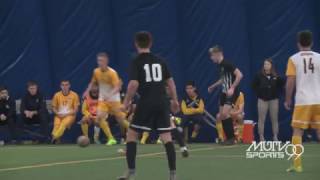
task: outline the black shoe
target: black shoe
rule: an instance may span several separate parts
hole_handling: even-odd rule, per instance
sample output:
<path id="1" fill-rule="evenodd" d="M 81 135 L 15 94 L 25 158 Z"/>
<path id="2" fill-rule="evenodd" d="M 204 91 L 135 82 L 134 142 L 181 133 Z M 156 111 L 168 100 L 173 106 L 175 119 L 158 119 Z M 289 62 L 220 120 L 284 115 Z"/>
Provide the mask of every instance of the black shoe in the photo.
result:
<path id="1" fill-rule="evenodd" d="M 234 138 L 231 138 L 227 140 L 222 143 L 222 145 L 226 146 L 230 146 L 235 144 L 235 142 Z"/>

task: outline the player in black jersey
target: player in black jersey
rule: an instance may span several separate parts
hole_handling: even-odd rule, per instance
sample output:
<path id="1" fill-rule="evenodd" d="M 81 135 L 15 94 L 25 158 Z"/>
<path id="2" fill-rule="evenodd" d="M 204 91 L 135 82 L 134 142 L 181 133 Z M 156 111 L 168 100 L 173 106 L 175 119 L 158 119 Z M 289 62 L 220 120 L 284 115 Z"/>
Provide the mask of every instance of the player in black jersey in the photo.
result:
<path id="1" fill-rule="evenodd" d="M 129 106 L 132 99 L 137 90 L 140 95 L 140 99 L 137 105 L 136 111 L 127 134 L 127 142 L 126 147 L 127 151 L 126 155 L 128 170 L 124 176 L 117 178 L 120 180 L 130 180 L 134 179 L 135 171 L 135 161 L 136 157 L 138 133 L 145 131 L 157 130 L 165 147 L 170 170 L 170 180 L 176 180 L 176 157 L 175 150 L 171 135 L 170 112 L 170 107 L 173 112 L 179 112 L 179 104 L 177 98 L 175 83 L 164 61 L 150 52 L 150 49 L 152 45 L 152 35 L 148 32 L 138 32 L 135 36 L 135 46 L 138 52 L 138 56 L 133 61 L 130 68 L 129 82 L 125 99 L 123 103 L 125 109 Z M 171 99 L 171 107 L 166 91 L 166 84 L 168 87 L 168 93 Z"/>
<path id="2" fill-rule="evenodd" d="M 223 129 L 226 135 L 226 141 L 224 142 L 226 145 L 230 145 L 234 144 L 234 134 L 233 123 L 232 119 L 230 115 L 230 111 L 232 110 L 232 106 L 236 101 L 240 93 L 239 87 L 238 86 L 243 76 L 240 70 L 230 63 L 224 59 L 223 51 L 221 47 L 215 46 L 209 49 L 210 59 L 215 63 L 219 65 L 220 75 L 220 79 L 208 88 L 210 94 L 218 85 L 222 85 L 222 92 L 220 98 L 220 110 L 219 108 L 220 119 L 223 125 Z"/>

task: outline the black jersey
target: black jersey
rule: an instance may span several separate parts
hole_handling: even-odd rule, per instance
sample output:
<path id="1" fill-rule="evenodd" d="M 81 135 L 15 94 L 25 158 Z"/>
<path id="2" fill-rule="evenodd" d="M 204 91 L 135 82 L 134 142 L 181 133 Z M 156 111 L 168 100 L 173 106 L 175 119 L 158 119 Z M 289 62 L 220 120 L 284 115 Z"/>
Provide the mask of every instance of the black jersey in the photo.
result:
<path id="1" fill-rule="evenodd" d="M 137 56 L 133 61 L 130 68 L 129 79 L 132 80 L 137 80 L 139 83 L 139 87 L 138 92 L 140 96 L 140 100 L 143 101 L 167 100 L 167 96 L 165 86 L 166 88 L 166 82 L 171 76 L 166 64 L 162 59 L 156 56 L 151 53 L 142 53 Z"/>
<path id="2" fill-rule="evenodd" d="M 236 78 L 235 74 L 234 76 L 234 72 L 236 69 L 236 67 L 232 64 L 228 62 L 225 60 L 224 60 L 219 64 L 220 74 L 220 78 L 222 81 L 222 92 L 225 93 L 227 92 L 230 87 L 231 87 L 234 82 Z"/>

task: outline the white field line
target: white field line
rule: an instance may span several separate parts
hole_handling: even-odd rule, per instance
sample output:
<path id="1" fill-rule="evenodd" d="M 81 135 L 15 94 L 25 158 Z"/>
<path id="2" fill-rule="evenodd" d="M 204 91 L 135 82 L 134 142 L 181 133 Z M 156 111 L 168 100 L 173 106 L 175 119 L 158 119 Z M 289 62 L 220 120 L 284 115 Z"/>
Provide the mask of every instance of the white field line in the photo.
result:
<path id="1" fill-rule="evenodd" d="M 29 165 L 25 166 L 21 166 L 9 168 L 4 168 L 0 169 L 0 172 L 14 171 L 18 170 L 31 169 L 56 166 L 62 165 L 66 165 L 77 164 L 94 162 L 107 161 L 117 160 L 121 159 L 125 159 L 125 156 L 117 156 L 119 157 L 102 158 L 90 159 L 86 160 L 82 160 L 66 161 L 49 163 L 39 164 Z M 238 147 L 240 146 L 225 146 L 221 147 L 211 147 L 199 148 L 191 150 L 190 151 L 190 152 L 194 152 L 207 151 L 218 149 L 225 149 Z M 156 153 L 149 153 L 138 155 L 137 154 L 137 158 L 150 157 L 161 155 L 165 154 L 165 152 L 158 152 Z"/>

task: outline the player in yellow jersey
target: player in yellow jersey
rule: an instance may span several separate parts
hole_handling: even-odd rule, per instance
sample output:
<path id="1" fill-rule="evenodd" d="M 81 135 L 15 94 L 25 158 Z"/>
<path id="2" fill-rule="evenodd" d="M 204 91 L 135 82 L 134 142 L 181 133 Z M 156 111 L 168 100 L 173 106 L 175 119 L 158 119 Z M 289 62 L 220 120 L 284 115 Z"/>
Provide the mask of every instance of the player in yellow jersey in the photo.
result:
<path id="1" fill-rule="evenodd" d="M 245 102 L 244 97 L 244 95 L 241 91 L 240 93 L 235 103 L 235 104 L 232 105 L 232 110 L 230 111 L 230 115 L 234 122 L 235 122 L 234 124 L 238 125 L 238 132 L 237 141 L 241 143 L 243 131 L 243 127 L 244 109 Z M 219 141 L 223 142 L 225 139 L 224 132 L 220 118 L 220 114 L 218 112 L 217 117 L 216 127 L 218 133 Z"/>
<path id="2" fill-rule="evenodd" d="M 108 114 L 113 115 L 117 118 L 116 119 L 121 126 L 126 129 L 130 126 L 126 118 L 126 114 L 121 109 L 120 89 L 122 85 L 119 76 L 115 70 L 108 66 L 109 58 L 107 54 L 102 52 L 97 54 L 97 59 L 98 67 L 93 72 L 92 78 L 88 88 L 85 94 L 89 94 L 88 93 L 94 83 L 98 84 L 99 88 L 99 101 L 97 111 L 97 121 L 104 121 L 108 115 Z M 118 142 L 114 139 L 109 139 L 106 145 L 112 145 Z"/>
<path id="3" fill-rule="evenodd" d="M 235 104 L 234 104 L 232 109 L 230 113 L 231 114 L 231 118 L 233 119 L 235 127 L 236 127 L 235 133 L 237 138 L 237 141 L 240 142 L 242 141 L 243 133 L 243 121 L 245 113 L 244 112 L 244 108 L 245 102 L 244 95 L 241 91 L 237 100 Z"/>
<path id="4" fill-rule="evenodd" d="M 286 72 L 287 78 L 285 107 L 289 110 L 292 104 L 292 96 L 295 89 L 295 102 L 293 116 L 291 125 L 293 129 L 292 144 L 296 145 L 295 152 L 297 154 L 303 153 L 302 140 L 303 132 L 310 127 L 316 129 L 319 137 L 320 135 L 320 95 L 319 91 L 320 87 L 320 54 L 311 50 L 313 43 L 312 32 L 308 31 L 302 31 L 298 33 L 298 44 L 299 52 L 295 54 L 289 58 Z M 295 156 L 293 159 L 293 165 L 286 172 L 302 172 L 301 156 Z"/>
<path id="5" fill-rule="evenodd" d="M 69 81 L 67 80 L 63 80 L 60 85 L 61 89 L 61 91 L 57 92 L 54 96 L 52 100 L 52 108 L 55 116 L 54 117 L 54 127 L 52 133 L 53 142 L 54 144 L 58 142 L 63 135 L 66 129 L 72 127 L 70 126 L 74 123 L 79 106 L 79 99 L 78 95 L 74 92 L 70 90 L 71 85 Z"/>
<path id="6" fill-rule="evenodd" d="M 97 121 L 97 117 L 98 99 L 99 91 L 98 87 L 95 83 L 91 88 L 89 94 L 86 96 L 82 105 L 82 111 L 83 117 L 81 121 L 81 127 L 83 135 L 87 136 L 88 138 L 88 133 L 89 125 L 94 124 L 102 129 L 108 139 L 109 140 L 114 138 L 111 132 L 108 122 L 105 120 Z M 98 142 L 98 138 L 96 134 L 95 135 L 95 140 L 96 144 Z"/>

